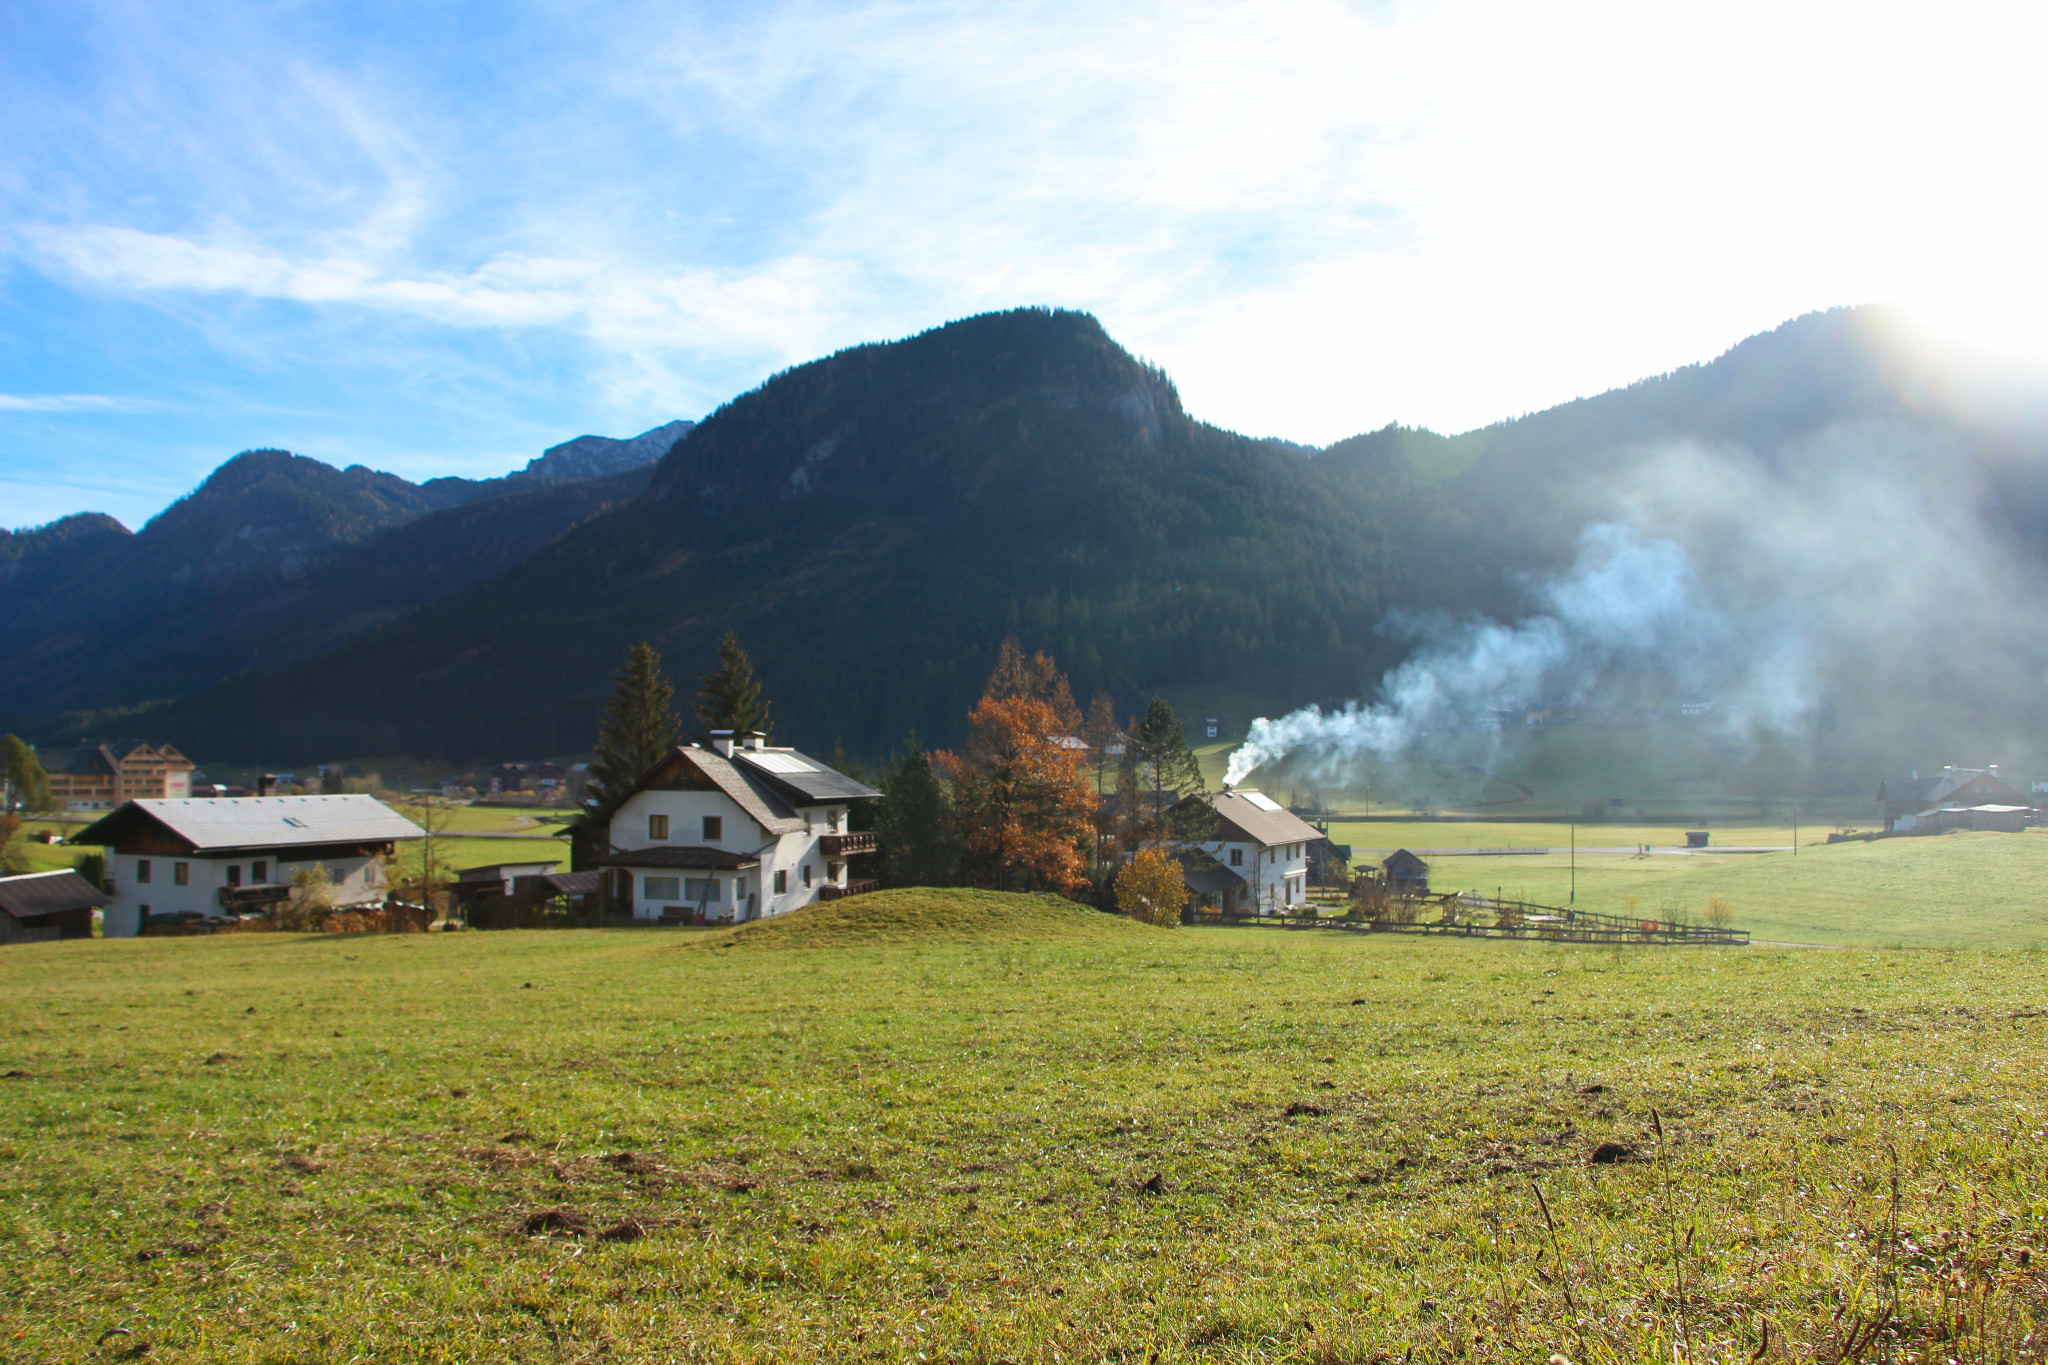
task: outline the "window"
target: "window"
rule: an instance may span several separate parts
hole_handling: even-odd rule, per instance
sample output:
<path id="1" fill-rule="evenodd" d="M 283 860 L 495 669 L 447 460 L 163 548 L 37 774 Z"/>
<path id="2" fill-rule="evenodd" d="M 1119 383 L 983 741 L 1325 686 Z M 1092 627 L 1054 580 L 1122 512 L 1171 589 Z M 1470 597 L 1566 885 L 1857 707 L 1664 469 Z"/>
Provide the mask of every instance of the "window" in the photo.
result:
<path id="1" fill-rule="evenodd" d="M 667 841 L 669 835 L 669 817 L 665 814 L 653 814 L 648 817 L 648 837 L 651 842 Z"/>
<path id="2" fill-rule="evenodd" d="M 241 886 L 242 869 L 241 865 L 229 865 L 226 870 L 227 876 L 227 885 L 232 888 Z"/>
<path id="3" fill-rule="evenodd" d="M 1229 864 L 1234 867 L 1243 866 L 1243 849 L 1234 847 L 1230 851 Z"/>
<path id="4" fill-rule="evenodd" d="M 147 859 L 138 859 L 136 863 L 136 881 L 141 884 L 151 883 L 151 861 Z"/>
<path id="5" fill-rule="evenodd" d="M 788 889 L 788 874 L 785 868 L 774 873 L 774 891 L 776 895 L 786 894 Z"/>
<path id="6" fill-rule="evenodd" d="M 809 888 L 812 884 L 813 878 L 812 865 L 807 863 L 802 866 L 802 882 L 804 887 Z"/>
<path id="7" fill-rule="evenodd" d="M 828 813 L 827 822 L 828 831 L 834 833 L 841 832 L 842 812 L 835 808 Z"/>
<path id="8" fill-rule="evenodd" d="M 691 902 L 718 902 L 722 899 L 720 882 L 715 878 L 696 879 L 692 878 L 685 881 L 684 889 L 685 899 Z"/>
<path id="9" fill-rule="evenodd" d="M 662 901 L 673 902 L 679 900 L 679 879 L 675 877 L 662 877 L 648 876 L 643 880 L 643 899 L 650 901 Z"/>
<path id="10" fill-rule="evenodd" d="M 174 885 L 184 886 L 189 884 L 189 864 L 185 862 L 175 862 L 174 867 Z"/>
<path id="11" fill-rule="evenodd" d="M 722 817 L 716 816 L 707 816 L 702 818 L 702 837 L 705 843 L 716 843 L 722 839 Z"/>
<path id="12" fill-rule="evenodd" d="M 268 865 L 267 860 L 261 860 L 251 863 L 251 880 L 253 884 L 262 884 L 268 882 Z"/>

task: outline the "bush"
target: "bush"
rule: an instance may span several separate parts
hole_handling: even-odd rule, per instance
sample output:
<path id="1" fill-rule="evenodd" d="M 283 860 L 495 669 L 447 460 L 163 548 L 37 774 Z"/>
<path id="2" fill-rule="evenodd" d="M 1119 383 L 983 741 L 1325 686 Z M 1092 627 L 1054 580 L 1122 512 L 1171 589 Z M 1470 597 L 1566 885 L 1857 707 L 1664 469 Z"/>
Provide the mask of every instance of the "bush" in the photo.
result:
<path id="1" fill-rule="evenodd" d="M 1189 895 L 1179 862 L 1158 848 L 1140 851 L 1120 872 L 1114 883 L 1118 910 L 1132 919 L 1162 927 L 1177 926 Z"/>

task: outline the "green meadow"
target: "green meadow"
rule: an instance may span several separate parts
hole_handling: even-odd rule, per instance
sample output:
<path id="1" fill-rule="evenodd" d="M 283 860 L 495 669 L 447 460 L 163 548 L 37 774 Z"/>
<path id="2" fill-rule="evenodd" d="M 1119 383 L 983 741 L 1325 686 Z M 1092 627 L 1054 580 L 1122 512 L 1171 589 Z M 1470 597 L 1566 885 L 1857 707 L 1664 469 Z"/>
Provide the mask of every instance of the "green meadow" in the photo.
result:
<path id="1" fill-rule="evenodd" d="M 882 892 L 735 931 L 553 931 L 353 937 L 284 934 L 52 944 L 0 950 L 0 1357 L 26 1361 L 1300 1361 L 2040 1360 L 2048 1289 L 2042 1067 L 2048 1028 L 2048 959 L 2034 952 L 1596 949 L 1267 929 L 1148 929 L 1042 897 Z"/>

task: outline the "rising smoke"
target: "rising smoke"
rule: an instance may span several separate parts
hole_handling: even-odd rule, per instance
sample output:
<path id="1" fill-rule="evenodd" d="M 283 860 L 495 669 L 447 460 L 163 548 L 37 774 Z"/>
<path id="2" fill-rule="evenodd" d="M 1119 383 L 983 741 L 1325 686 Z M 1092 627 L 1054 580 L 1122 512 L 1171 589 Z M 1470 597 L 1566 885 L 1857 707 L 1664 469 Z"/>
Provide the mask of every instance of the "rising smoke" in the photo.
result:
<path id="1" fill-rule="evenodd" d="M 1611 726 L 1689 719 L 1727 749 L 1772 742 L 1860 787 L 1889 764 L 2028 760 L 2048 672 L 2048 621 L 2040 606 L 2043 568 L 1989 528 L 1994 519 L 1948 443 L 1920 428 L 1874 422 L 1841 425 L 1768 454 L 1683 443 L 1646 451 L 1576 499 L 1595 510 L 1567 571 L 1523 580 L 1528 612 L 1514 621 L 1394 615 L 1382 626 L 1415 642 L 1406 660 L 1383 676 L 1371 698 L 1256 720 L 1224 779 L 1235 786 L 1260 767 L 1320 786 L 1351 786 L 1361 775 L 1448 748 L 1488 765 L 1523 738 L 1528 712 Z"/>

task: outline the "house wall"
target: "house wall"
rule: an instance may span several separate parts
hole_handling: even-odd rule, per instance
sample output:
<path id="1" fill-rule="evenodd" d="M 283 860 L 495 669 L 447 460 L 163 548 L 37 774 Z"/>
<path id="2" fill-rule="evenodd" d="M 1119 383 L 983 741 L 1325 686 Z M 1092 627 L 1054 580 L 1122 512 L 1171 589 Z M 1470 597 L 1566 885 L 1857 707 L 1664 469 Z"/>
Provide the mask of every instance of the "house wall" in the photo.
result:
<path id="1" fill-rule="evenodd" d="M 372 856 L 305 857 L 288 848 L 215 857 L 197 855 L 115 850 L 109 858 L 110 902 L 103 913 L 102 932 L 105 937 L 135 937 L 146 914 L 198 913 L 207 916 L 221 913 L 219 890 L 229 885 L 228 868 L 240 867 L 241 886 L 290 884 L 297 873 L 323 863 L 333 880 L 332 903 L 338 907 L 383 902 L 389 889 L 381 861 Z M 253 877 L 253 863 L 267 861 L 266 878 L 259 882 Z M 175 869 L 181 862 L 188 867 L 187 885 L 177 885 Z M 150 882 L 139 881 L 138 862 L 150 863 Z"/>
<path id="2" fill-rule="evenodd" d="M 1201 849 L 1246 881 L 1246 890 L 1241 893 L 1240 911 L 1255 906 L 1261 913 L 1275 906 L 1283 909 L 1299 907 L 1307 903 L 1307 842 L 1268 846 L 1242 841 L 1213 841 L 1200 845 Z M 1234 849 L 1244 857 L 1241 865 L 1231 866 L 1231 854 Z"/>
<path id="3" fill-rule="evenodd" d="M 652 902 L 645 897 L 646 877 L 721 878 L 725 899 L 712 913 L 721 923 L 745 912 L 745 902 L 731 899 L 733 882 L 743 876 L 752 880 L 748 890 L 757 897 L 753 917 L 764 918 L 792 911 L 817 900 L 827 882 L 844 887 L 847 877 L 845 861 L 824 859 L 821 842 L 836 811 L 839 832 L 848 831 L 847 806 L 843 803 L 802 808 L 797 813 L 807 821 L 805 831 L 772 837 L 726 793 L 715 790 L 646 790 L 629 797 L 612 820 L 608 835 L 612 849 L 622 854 L 653 847 L 711 847 L 760 859 L 759 871 L 734 872 L 648 867 L 630 869 L 633 876 L 633 918 L 658 921 L 664 910 L 679 908 L 680 902 Z M 649 838 L 649 816 L 669 816 L 669 838 L 659 841 Z M 721 837 L 715 841 L 702 838 L 701 820 L 710 815 L 722 820 Z M 774 890 L 776 872 L 785 872 L 788 890 L 778 896 Z M 804 868 L 810 868 L 810 886 L 804 884 Z"/>

